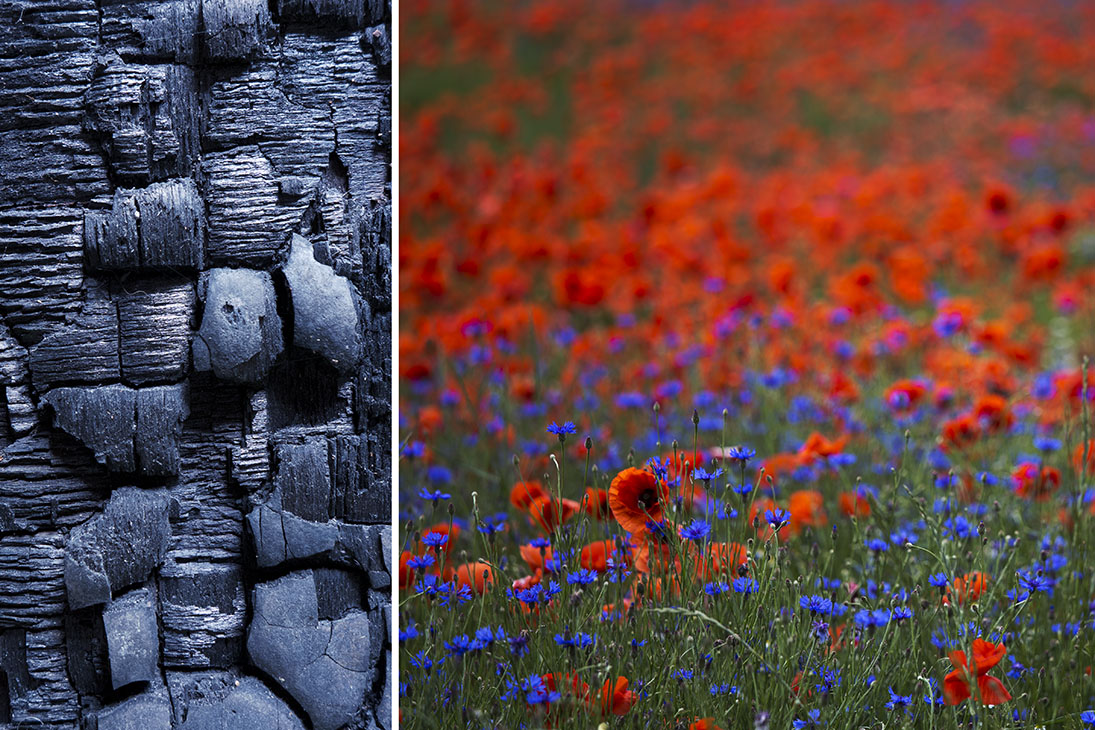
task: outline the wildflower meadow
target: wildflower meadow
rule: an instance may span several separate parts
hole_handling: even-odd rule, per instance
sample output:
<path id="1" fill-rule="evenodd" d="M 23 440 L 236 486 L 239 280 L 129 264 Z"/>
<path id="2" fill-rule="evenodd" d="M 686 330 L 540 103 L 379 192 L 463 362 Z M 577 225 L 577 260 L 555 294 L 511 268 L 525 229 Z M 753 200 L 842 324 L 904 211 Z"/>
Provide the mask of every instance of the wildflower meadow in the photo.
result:
<path id="1" fill-rule="evenodd" d="M 970 2 L 519 2 L 412 0 L 401 4 L 399 336 L 399 700 L 401 724 L 410 728 L 755 728 L 1091 728 L 1095 722 L 1095 367 L 1095 172 L 1095 8 L 1084 3 Z"/>

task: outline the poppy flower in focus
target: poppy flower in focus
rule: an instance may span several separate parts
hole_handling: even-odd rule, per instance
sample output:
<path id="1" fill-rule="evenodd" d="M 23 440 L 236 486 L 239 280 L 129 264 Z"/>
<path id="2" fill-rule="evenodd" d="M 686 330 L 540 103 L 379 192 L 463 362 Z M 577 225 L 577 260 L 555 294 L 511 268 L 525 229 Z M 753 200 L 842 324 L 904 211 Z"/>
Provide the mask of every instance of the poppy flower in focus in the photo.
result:
<path id="1" fill-rule="evenodd" d="M 647 532 L 647 521 L 660 522 L 662 518 L 662 503 L 668 495 L 664 485 L 650 472 L 631 467 L 621 471 L 613 480 L 610 486 L 608 499 L 610 508 L 617 521 L 627 532 L 637 535 Z"/>
<path id="2" fill-rule="evenodd" d="M 989 706 L 1001 704 L 1011 699 L 1010 694 L 999 679 L 987 676 L 987 672 L 996 666 L 1007 652 L 1003 644 L 995 644 L 976 638 L 972 645 L 972 662 L 968 661 L 965 652 L 959 651 L 950 652 L 949 657 L 954 669 L 945 676 L 943 690 L 947 705 L 957 705 L 972 697 L 971 687 L 976 686 L 982 704 Z"/>

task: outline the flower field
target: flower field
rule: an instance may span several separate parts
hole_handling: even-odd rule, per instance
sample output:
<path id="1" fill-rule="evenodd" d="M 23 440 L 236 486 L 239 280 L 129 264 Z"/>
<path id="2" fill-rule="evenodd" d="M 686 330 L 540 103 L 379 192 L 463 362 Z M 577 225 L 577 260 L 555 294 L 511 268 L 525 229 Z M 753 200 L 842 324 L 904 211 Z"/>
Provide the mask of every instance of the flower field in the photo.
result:
<path id="1" fill-rule="evenodd" d="M 402 725 L 412 728 L 926 728 L 1095 727 L 1095 368 L 1085 364 L 1095 344 L 1095 10 L 1081 3 L 953 2 L 848 3 L 502 2 L 411 0 L 401 8 L 400 246 L 399 700 Z"/>

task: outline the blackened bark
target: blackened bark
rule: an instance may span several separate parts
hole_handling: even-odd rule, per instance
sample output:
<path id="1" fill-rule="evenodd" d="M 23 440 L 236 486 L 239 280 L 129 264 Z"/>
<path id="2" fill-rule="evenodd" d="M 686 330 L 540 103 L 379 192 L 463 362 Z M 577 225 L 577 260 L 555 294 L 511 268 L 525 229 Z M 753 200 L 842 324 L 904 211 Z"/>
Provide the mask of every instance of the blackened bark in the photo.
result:
<path id="1" fill-rule="evenodd" d="M 0 0 L 0 724 L 31 728 L 315 728 L 387 728 L 390 710 L 390 430 L 391 408 L 390 2 L 362 0 Z"/>

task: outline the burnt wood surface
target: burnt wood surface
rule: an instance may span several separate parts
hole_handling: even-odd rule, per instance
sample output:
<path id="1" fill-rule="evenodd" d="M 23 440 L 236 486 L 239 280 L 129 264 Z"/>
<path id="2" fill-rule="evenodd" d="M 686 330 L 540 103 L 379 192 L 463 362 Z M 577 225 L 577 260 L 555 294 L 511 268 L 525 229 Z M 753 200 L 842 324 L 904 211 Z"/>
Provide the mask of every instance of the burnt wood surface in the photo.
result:
<path id="1" fill-rule="evenodd" d="M 391 129 L 391 9 L 388 0 L 0 0 L 0 727 L 167 730 L 388 728 L 390 715 Z"/>

